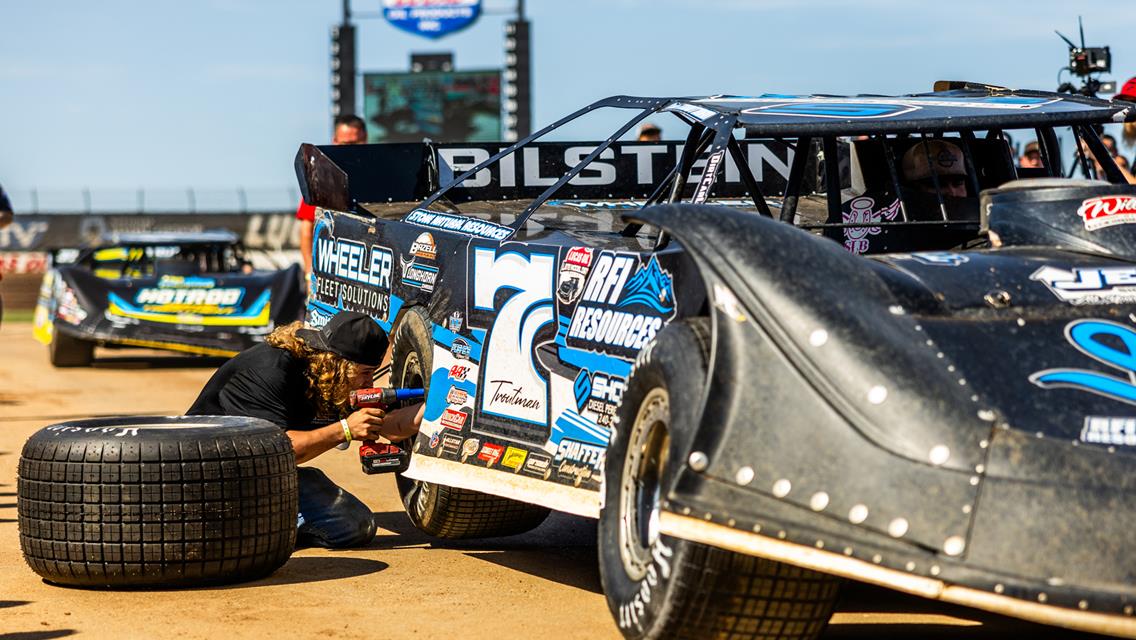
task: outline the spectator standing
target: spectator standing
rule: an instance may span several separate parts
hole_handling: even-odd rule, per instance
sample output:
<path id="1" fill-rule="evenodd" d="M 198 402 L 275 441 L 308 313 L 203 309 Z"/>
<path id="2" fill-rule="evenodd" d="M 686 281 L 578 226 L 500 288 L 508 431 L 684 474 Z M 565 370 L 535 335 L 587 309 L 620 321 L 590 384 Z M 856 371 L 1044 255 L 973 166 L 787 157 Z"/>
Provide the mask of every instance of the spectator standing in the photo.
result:
<path id="1" fill-rule="evenodd" d="M 639 130 L 637 141 L 645 141 L 656 142 L 661 140 L 661 128 L 652 123 L 649 122 L 642 125 Z"/>
<path id="2" fill-rule="evenodd" d="M 296 213 L 296 218 L 300 221 L 299 228 L 299 243 L 306 280 L 310 278 L 312 270 L 312 251 L 315 207 L 301 200 Z M 365 122 L 358 116 L 347 114 L 336 117 L 332 143 L 336 145 L 355 144 L 363 144 L 367 142 L 367 135 Z"/>

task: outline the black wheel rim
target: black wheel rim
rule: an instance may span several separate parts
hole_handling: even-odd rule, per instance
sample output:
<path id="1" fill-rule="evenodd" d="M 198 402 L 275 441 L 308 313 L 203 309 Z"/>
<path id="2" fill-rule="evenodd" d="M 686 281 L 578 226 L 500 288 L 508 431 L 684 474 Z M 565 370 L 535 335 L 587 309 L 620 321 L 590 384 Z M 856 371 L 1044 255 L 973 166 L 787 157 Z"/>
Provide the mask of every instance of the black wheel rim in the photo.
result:
<path id="1" fill-rule="evenodd" d="M 620 508 L 619 544 L 621 560 L 630 579 L 639 580 L 645 577 L 652 560 L 651 549 L 659 536 L 658 523 L 662 488 L 661 484 L 669 447 L 669 426 L 670 422 L 669 395 L 665 389 L 657 387 L 649 392 L 640 404 L 635 421 L 628 435 L 628 446 L 621 477 L 619 504 Z"/>

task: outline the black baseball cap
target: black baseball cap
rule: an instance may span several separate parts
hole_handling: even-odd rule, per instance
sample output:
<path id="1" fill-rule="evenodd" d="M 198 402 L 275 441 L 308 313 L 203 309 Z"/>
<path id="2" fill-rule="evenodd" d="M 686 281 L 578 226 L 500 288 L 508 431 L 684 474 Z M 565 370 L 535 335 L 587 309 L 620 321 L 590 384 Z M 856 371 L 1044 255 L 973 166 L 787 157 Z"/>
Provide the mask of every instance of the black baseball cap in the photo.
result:
<path id="1" fill-rule="evenodd" d="M 311 348 L 334 353 L 359 364 L 378 366 L 381 362 L 389 345 L 388 334 L 370 317 L 361 313 L 349 311 L 341 311 L 331 318 L 320 330 L 308 329 L 298 329 L 295 334 Z"/>

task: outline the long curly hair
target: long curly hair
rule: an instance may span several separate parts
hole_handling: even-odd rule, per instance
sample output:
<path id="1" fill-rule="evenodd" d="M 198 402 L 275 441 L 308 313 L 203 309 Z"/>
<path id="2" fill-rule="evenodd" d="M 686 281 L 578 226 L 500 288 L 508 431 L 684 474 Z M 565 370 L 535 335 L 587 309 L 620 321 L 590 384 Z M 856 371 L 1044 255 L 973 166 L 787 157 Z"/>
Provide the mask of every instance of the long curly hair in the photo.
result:
<path id="1" fill-rule="evenodd" d="M 277 328 L 264 339 L 271 346 L 286 350 L 295 357 L 307 361 L 305 376 L 309 384 L 307 391 L 308 398 L 314 403 L 317 415 L 330 417 L 346 415 L 349 411 L 350 396 L 358 365 L 336 354 L 325 351 L 312 349 L 295 332 L 304 327 L 303 322 L 297 321 Z"/>

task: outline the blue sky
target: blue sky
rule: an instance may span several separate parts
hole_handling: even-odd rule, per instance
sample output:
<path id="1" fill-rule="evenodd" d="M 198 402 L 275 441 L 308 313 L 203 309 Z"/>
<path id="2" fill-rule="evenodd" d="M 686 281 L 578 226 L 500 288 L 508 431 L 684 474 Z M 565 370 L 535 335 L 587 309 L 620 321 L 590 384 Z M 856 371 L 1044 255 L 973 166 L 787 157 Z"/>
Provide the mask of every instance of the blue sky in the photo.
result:
<path id="1" fill-rule="evenodd" d="M 329 134 L 329 28 L 340 20 L 341 0 L 0 0 L 0 182 L 19 201 L 26 190 L 125 189 L 231 189 L 238 185 L 272 194 L 295 187 L 291 161 L 300 142 L 325 142 Z M 1136 10 L 1120 0 L 954 0 L 933 3 L 915 0 L 527 0 L 526 9 L 533 26 L 534 124 L 540 126 L 594 99 L 610 94 L 679 95 L 714 93 L 900 93 L 929 90 L 935 78 L 968 79 L 1023 88 L 1054 89 L 1058 68 L 1067 63 L 1067 50 L 1053 29 L 1075 38 L 1077 14 L 1084 15 L 1088 45 L 1111 45 L 1117 81 L 1136 75 Z M 511 0 L 485 0 L 486 15 L 468 30 L 435 42 L 401 32 L 380 19 L 358 20 L 360 71 L 405 71 L 410 52 L 454 50 L 457 68 L 502 67 L 505 12 L 515 6 Z M 380 0 L 352 0 L 356 14 L 378 14 Z"/>

